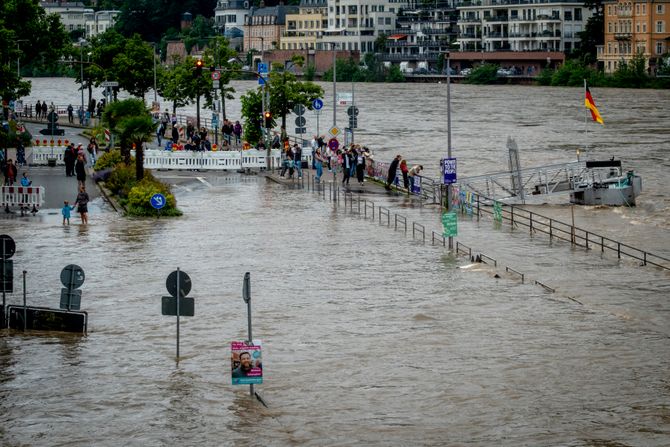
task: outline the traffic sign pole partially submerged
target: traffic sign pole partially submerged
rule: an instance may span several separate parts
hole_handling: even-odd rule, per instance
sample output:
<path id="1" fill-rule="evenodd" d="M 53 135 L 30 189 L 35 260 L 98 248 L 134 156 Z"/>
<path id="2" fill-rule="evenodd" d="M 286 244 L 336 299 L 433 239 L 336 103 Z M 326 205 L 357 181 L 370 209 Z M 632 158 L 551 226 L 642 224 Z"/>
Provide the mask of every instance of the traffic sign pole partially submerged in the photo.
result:
<path id="1" fill-rule="evenodd" d="M 166 281 L 166 287 L 171 296 L 167 296 L 162 297 L 162 315 L 172 315 L 177 317 L 176 334 L 176 360 L 179 361 L 180 351 L 180 316 L 194 316 L 194 299 L 186 297 L 191 289 L 191 279 L 186 273 L 177 268 L 177 270 L 170 273 Z"/>

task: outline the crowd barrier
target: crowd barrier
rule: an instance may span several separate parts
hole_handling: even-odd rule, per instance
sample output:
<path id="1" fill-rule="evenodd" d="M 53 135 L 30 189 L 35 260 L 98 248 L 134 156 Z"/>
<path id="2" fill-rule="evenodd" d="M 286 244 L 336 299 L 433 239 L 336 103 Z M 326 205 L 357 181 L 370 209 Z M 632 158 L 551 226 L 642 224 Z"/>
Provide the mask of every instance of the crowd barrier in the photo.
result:
<path id="1" fill-rule="evenodd" d="M 52 146 L 54 147 L 46 146 L 32 146 L 32 154 L 29 158 L 29 165 L 48 165 L 48 159 L 55 159 L 57 165 L 64 165 L 63 157 L 66 146 Z"/>
<path id="2" fill-rule="evenodd" d="M 30 186 L 26 187 L 20 186 L 2 186 L 0 189 L 0 206 L 8 212 L 10 207 L 19 207 L 22 211 L 29 210 L 32 212 L 37 212 L 40 207 L 44 204 L 45 198 L 45 188 L 41 186 Z"/>
<path id="3" fill-rule="evenodd" d="M 252 169 L 261 169 L 267 167 L 267 152 L 263 150 L 229 151 L 182 151 L 144 150 L 144 167 L 150 169 L 157 169 L 190 170 L 194 169 L 205 170 L 229 170 Z M 275 166 L 280 166 L 281 156 L 279 150 L 271 150 L 271 162 Z"/>

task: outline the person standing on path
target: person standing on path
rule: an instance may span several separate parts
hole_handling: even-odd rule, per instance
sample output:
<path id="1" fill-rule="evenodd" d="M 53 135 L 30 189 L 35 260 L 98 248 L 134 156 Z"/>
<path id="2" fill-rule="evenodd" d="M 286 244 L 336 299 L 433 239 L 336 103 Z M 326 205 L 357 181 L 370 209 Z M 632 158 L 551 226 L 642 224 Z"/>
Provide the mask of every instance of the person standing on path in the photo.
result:
<path id="1" fill-rule="evenodd" d="M 349 149 L 347 149 L 342 155 L 342 170 L 343 174 L 342 185 L 349 185 L 350 173 L 351 173 L 352 159 Z"/>
<path id="2" fill-rule="evenodd" d="M 414 189 L 415 176 L 418 176 L 423 169 L 423 165 L 414 165 L 409 171 L 408 176 L 409 174 L 410 188 L 408 192 L 408 193 L 413 191 Z"/>
<path id="3" fill-rule="evenodd" d="M 3 173 L 5 177 L 5 183 L 4 181 L 5 186 L 12 186 L 16 180 L 17 172 L 17 168 L 13 163 L 12 159 L 8 159 L 5 167 Z"/>
<path id="4" fill-rule="evenodd" d="M 80 214 L 83 224 L 88 224 L 88 212 L 87 205 L 90 200 L 89 196 L 85 189 L 85 186 L 80 186 L 78 195 L 74 204 L 77 208 L 77 210 Z"/>
<path id="5" fill-rule="evenodd" d="M 41 103 L 39 99 L 35 105 L 35 118 L 39 120 L 41 116 Z"/>
<path id="6" fill-rule="evenodd" d="M 395 181 L 397 169 L 401 160 L 402 160 L 402 155 L 397 155 L 391 163 L 389 167 L 387 179 L 386 190 L 391 190 L 391 186 Z"/>
<path id="7" fill-rule="evenodd" d="M 297 143 L 295 144 L 294 145 L 293 151 L 294 157 L 294 162 L 298 178 L 302 178 L 302 149 Z"/>
<path id="8" fill-rule="evenodd" d="M 356 169 L 357 179 L 361 187 L 364 183 L 365 156 L 362 148 L 358 148 L 356 159 Z"/>
<path id="9" fill-rule="evenodd" d="M 321 151 L 318 147 L 315 151 L 314 156 L 314 161 L 316 172 L 316 176 L 315 181 L 320 184 L 322 173 L 323 175 L 323 158 L 321 152 Z"/>
<path id="10" fill-rule="evenodd" d="M 78 154 L 74 170 L 76 174 L 77 179 L 79 187 L 85 186 L 86 176 L 85 164 L 84 154 Z"/>
<path id="11" fill-rule="evenodd" d="M 172 129 L 171 136 L 172 134 L 172 140 L 173 144 L 178 144 L 179 140 L 179 132 L 177 128 L 176 124 L 173 124 Z"/>
<path id="12" fill-rule="evenodd" d="M 63 159 L 65 166 L 66 176 L 70 177 L 74 175 L 74 169 L 76 158 L 76 152 L 74 147 L 74 143 L 70 143 L 66 148 L 63 155 Z"/>
<path id="13" fill-rule="evenodd" d="M 43 101 L 41 107 L 41 117 L 42 119 L 46 119 L 47 117 L 48 107 L 46 101 Z"/>
<path id="14" fill-rule="evenodd" d="M 406 189 L 408 194 L 409 194 L 409 188 L 408 169 L 406 161 L 406 160 L 402 159 L 399 165 L 401 173 L 402 173 L 403 181 L 404 188 Z"/>
<path id="15" fill-rule="evenodd" d="M 74 121 L 73 113 L 74 109 L 72 105 L 73 104 L 69 104 L 67 108 L 68 116 L 68 121 L 71 125 Z"/>

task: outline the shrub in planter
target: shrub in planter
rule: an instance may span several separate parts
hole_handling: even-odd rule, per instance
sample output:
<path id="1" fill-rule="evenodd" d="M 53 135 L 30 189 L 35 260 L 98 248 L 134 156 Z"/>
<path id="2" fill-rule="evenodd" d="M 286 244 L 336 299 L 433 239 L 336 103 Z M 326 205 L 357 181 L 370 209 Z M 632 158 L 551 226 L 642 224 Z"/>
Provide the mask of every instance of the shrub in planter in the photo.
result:
<path id="1" fill-rule="evenodd" d="M 94 170 L 99 171 L 108 168 L 112 168 L 114 167 L 123 161 L 123 159 L 119 150 L 112 150 L 102 154 L 95 163 Z"/>
<path id="2" fill-rule="evenodd" d="M 144 179 L 133 186 L 129 192 L 127 201 L 126 203 L 128 214 L 134 216 L 157 216 L 157 211 L 150 205 L 150 200 L 153 195 L 159 193 L 163 194 L 166 198 L 166 206 L 159 211 L 162 216 L 179 216 L 183 213 L 176 208 L 176 200 L 172 194 L 169 187 L 153 178 L 152 176 L 148 175 Z"/>
<path id="3" fill-rule="evenodd" d="M 135 169 L 134 165 L 126 165 L 123 163 L 118 163 L 114 168 L 113 172 L 110 175 L 106 183 L 107 188 L 114 194 L 120 197 L 122 201 L 127 197 L 131 189 L 137 182 L 135 176 Z"/>

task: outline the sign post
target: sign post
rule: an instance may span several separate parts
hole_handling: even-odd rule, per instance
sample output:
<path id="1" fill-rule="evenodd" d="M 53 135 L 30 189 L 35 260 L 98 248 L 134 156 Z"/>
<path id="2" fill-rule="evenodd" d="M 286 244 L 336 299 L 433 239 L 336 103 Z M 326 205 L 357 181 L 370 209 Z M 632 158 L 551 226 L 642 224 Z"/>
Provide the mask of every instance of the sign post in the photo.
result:
<path id="1" fill-rule="evenodd" d="M 179 361 L 180 347 L 180 316 L 194 316 L 194 298 L 186 298 L 191 289 L 191 279 L 186 273 L 177 268 L 177 270 L 170 273 L 166 281 L 166 287 L 171 296 L 162 296 L 162 315 L 176 315 L 177 319 L 176 334 L 177 334 L 176 347 L 176 354 L 177 362 Z"/>
<path id="2" fill-rule="evenodd" d="M 166 199 L 164 195 L 160 193 L 155 193 L 150 199 L 150 203 L 153 208 L 157 210 L 158 219 L 160 216 L 160 212 L 162 208 L 166 205 Z"/>
<path id="3" fill-rule="evenodd" d="M 243 285 L 243 299 L 247 305 L 248 334 L 248 343 L 249 345 L 253 344 L 252 331 L 251 306 L 251 299 L 250 272 L 246 272 L 244 276 Z M 254 395 L 254 385 L 250 383 L 250 396 L 253 397 Z"/>
<path id="4" fill-rule="evenodd" d="M 452 211 L 442 214 L 443 232 L 444 237 L 452 238 L 457 236 L 457 214 Z"/>
<path id="5" fill-rule="evenodd" d="M 0 324 L 0 328 L 6 328 L 6 316 L 5 312 L 6 306 L 6 292 L 13 293 L 13 261 L 9 260 L 15 254 L 15 241 L 9 236 L 4 234 L 0 236 L 0 288 L 2 291 L 2 307 L 0 315 L 1 319 Z"/>
<path id="6" fill-rule="evenodd" d="M 61 272 L 60 277 L 61 283 L 66 287 L 61 289 L 60 308 L 68 311 L 80 309 L 81 299 L 82 294 L 81 290 L 76 290 L 84 283 L 85 277 L 84 271 L 80 266 L 73 264 L 68 264 Z"/>
<path id="7" fill-rule="evenodd" d="M 319 133 L 319 118 L 321 110 L 323 107 L 323 100 L 319 98 L 313 100 L 312 104 L 313 108 L 315 111 L 317 121 L 316 128 L 316 133 L 318 139 Z"/>

